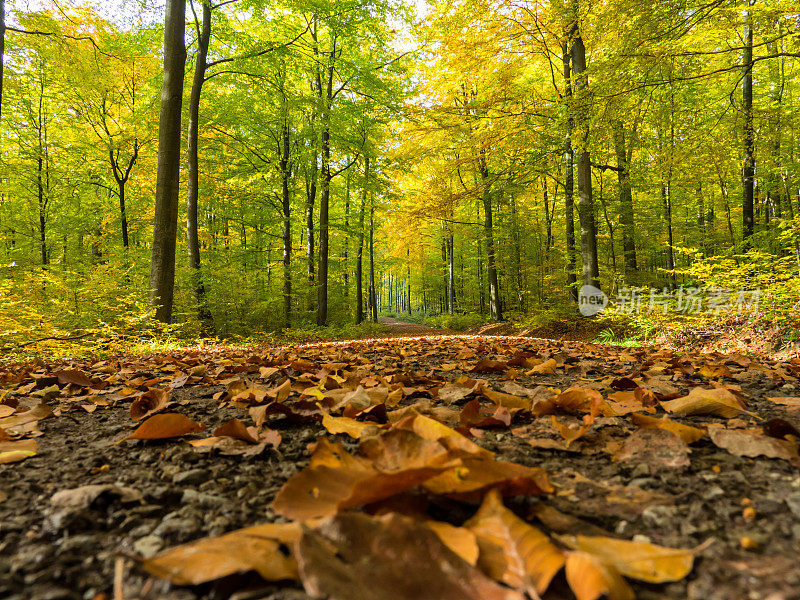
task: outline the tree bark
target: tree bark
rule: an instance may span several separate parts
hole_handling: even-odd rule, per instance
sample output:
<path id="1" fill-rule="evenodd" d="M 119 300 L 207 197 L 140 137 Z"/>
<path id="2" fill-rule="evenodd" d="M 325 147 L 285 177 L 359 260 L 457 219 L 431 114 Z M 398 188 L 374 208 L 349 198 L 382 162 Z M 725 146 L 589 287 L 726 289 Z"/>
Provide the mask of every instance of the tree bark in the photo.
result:
<path id="1" fill-rule="evenodd" d="M 370 161 L 369 156 L 365 154 L 364 161 L 364 181 L 362 193 L 361 205 L 359 213 L 359 239 L 356 258 L 356 324 L 360 324 L 365 320 L 363 290 L 363 251 L 365 236 L 365 217 L 366 203 L 368 192 L 369 170 Z"/>
<path id="2" fill-rule="evenodd" d="M 635 233 L 634 212 L 627 150 L 622 120 L 614 119 L 612 125 L 614 144 L 618 170 L 617 172 L 619 189 L 620 213 L 620 222 L 622 230 L 623 252 L 625 263 L 625 270 L 627 281 L 631 283 L 638 269 L 635 245 Z"/>
<path id="3" fill-rule="evenodd" d="M 204 0 L 202 6 L 202 21 L 199 32 L 196 62 L 188 108 L 187 151 L 188 182 L 187 189 L 187 240 L 188 260 L 202 334 L 207 335 L 213 332 L 213 320 L 207 302 L 205 287 L 200 269 L 201 264 L 198 227 L 199 185 L 199 107 L 208 64 L 207 59 L 211 33 L 211 7 L 207 0 Z"/>
<path id="4" fill-rule="evenodd" d="M 109 160 L 112 170 L 112 172 L 118 187 L 118 193 L 121 222 L 121 232 L 123 247 L 127 249 L 129 246 L 129 235 L 126 208 L 126 184 L 130 177 L 131 172 L 138 158 L 138 142 L 134 141 L 134 152 L 128 163 L 127 167 L 123 172 L 118 162 L 119 155 L 115 156 L 114 151 L 109 148 Z"/>
<path id="5" fill-rule="evenodd" d="M 157 306 L 155 318 L 166 323 L 171 322 L 174 292 L 175 260 L 180 168 L 181 112 L 186 53 L 184 42 L 185 26 L 185 0 L 167 0 L 165 22 L 164 49 L 164 69 L 159 126 L 159 143 L 153 240 L 150 275 L 150 299 Z"/>
<path id="6" fill-rule="evenodd" d="M 566 235 L 567 271 L 567 284 L 569 295 L 573 302 L 578 303 L 578 295 L 576 269 L 577 259 L 575 245 L 574 214 L 574 150 L 572 144 L 573 119 L 571 115 L 572 92 L 571 77 L 571 55 L 568 40 L 562 43 L 562 52 L 563 74 L 565 85 L 565 96 L 569 105 L 570 115 L 567 120 L 567 127 L 565 145 L 565 213 Z"/>
<path id="7" fill-rule="evenodd" d="M 577 1 L 574 6 L 574 12 L 571 30 L 572 47 L 571 48 L 572 64 L 575 77 L 575 89 L 579 96 L 580 105 L 578 109 L 581 115 L 581 147 L 578 165 L 578 183 L 579 199 L 578 210 L 581 234 L 582 284 L 594 286 L 599 289 L 599 268 L 597 250 L 596 227 L 592 190 L 590 154 L 587 147 L 589 130 L 588 117 L 584 115 L 588 109 L 586 65 L 585 50 L 578 23 Z"/>
<path id="8" fill-rule="evenodd" d="M 2 118 L 2 112 L 4 72 L 4 63 L 5 40 L 6 32 L 6 15 L 5 0 L 0 0 L 0 121 Z"/>
<path id="9" fill-rule="evenodd" d="M 290 328 L 292 317 L 292 286 L 291 263 L 292 240 L 291 219 L 291 198 L 289 181 L 291 175 L 290 154 L 290 131 L 288 118 L 285 114 L 282 132 L 282 141 L 281 156 L 279 165 L 281 177 L 281 190 L 283 221 L 283 297 L 285 326 Z"/>
<path id="10" fill-rule="evenodd" d="M 502 320 L 502 311 L 500 303 L 500 296 L 497 271 L 493 230 L 493 218 L 491 184 L 489 177 L 489 171 L 485 156 L 480 156 L 480 171 L 482 183 L 482 200 L 484 211 L 484 235 L 487 248 L 487 270 L 489 285 L 489 296 L 490 313 L 493 320 L 498 321 Z"/>
<path id="11" fill-rule="evenodd" d="M 332 176 L 330 160 L 331 155 L 330 140 L 330 132 L 331 106 L 333 90 L 334 59 L 336 52 L 335 40 L 329 56 L 326 78 L 321 119 L 321 174 L 319 230 L 319 252 L 317 293 L 317 317 L 316 322 L 318 326 L 326 326 L 328 319 L 328 278 L 329 256 L 329 209 L 330 187 Z"/>
<path id="12" fill-rule="evenodd" d="M 744 37 L 745 41 L 743 57 L 743 68 L 742 87 L 744 120 L 743 129 L 744 152 L 742 209 L 743 213 L 743 240 L 747 240 L 754 232 L 754 187 L 755 165 L 753 119 L 753 30 L 751 7 L 753 0 L 745 0 L 746 10 Z"/>
<path id="13" fill-rule="evenodd" d="M 378 323 L 378 313 L 376 292 L 375 285 L 374 245 L 374 195 L 371 193 L 370 208 L 370 222 L 369 245 L 369 267 L 370 271 L 369 278 L 369 301 L 373 323 Z"/>

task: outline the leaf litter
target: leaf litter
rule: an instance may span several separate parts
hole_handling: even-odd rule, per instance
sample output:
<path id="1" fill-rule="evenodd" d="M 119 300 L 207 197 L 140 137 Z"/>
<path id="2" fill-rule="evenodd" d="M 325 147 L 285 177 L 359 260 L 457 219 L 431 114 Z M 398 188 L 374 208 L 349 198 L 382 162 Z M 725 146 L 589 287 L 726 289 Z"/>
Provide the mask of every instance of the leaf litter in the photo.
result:
<path id="1" fill-rule="evenodd" d="M 0 551 L 44 544 L 57 532 L 92 531 L 89 518 L 99 510 L 117 511 L 132 523 L 116 534 L 126 556 L 139 557 L 140 566 L 129 564 L 128 587 L 142 597 L 172 597 L 161 581 L 189 587 L 204 598 L 203 585 L 271 585 L 276 597 L 298 585 L 311 597 L 352 598 L 549 598 L 649 597 L 636 581 L 660 586 L 664 598 L 712 598 L 738 584 L 714 579 L 747 553 L 762 552 L 769 575 L 770 552 L 797 552 L 799 531 L 782 543 L 765 517 L 783 503 L 800 514 L 797 480 L 797 435 L 793 378 L 800 375 L 800 363 L 673 354 L 658 349 L 624 349 L 539 340 L 459 336 L 330 344 L 285 349 L 197 351 L 48 367 L 11 367 L 3 374 L 0 428 L 0 473 L 16 481 L 1 493 L 13 500 L 24 494 L 28 465 L 52 464 L 59 448 L 50 446 L 79 418 L 89 427 L 99 414 L 119 423 L 117 437 L 100 434 L 92 449 L 97 456 L 71 488 L 52 480 L 53 501 L 41 525 L 6 512 L 2 522 L 29 523 L 34 535 L 0 540 Z M 754 467 L 776 475 L 770 489 L 731 485 L 719 464 L 736 465 L 741 457 L 760 457 Z M 709 527 L 704 511 L 717 509 L 721 498 L 738 507 L 746 494 L 749 512 L 719 527 Z M 126 480 L 126 454 L 144 457 L 168 484 L 165 491 L 139 474 Z M 749 382 L 748 370 L 779 383 L 783 396 L 722 381 Z M 36 572 L 29 562 L 13 561 L 12 571 L 0 569 L 0 591 L 13 590 L 15 573 Z M 777 574 L 759 589 L 788 590 L 792 579 Z M 98 574 L 106 569 L 112 550 L 97 551 Z M 169 513 L 170 499 L 182 488 L 181 509 Z M 697 555 L 714 556 L 698 571 L 693 562 Z M 235 487 L 220 483 L 240 469 Z M 68 571 L 77 582 L 89 578 L 85 571 Z M 227 518 L 235 506 L 254 506 Z M 685 504 L 688 515 L 680 517 L 676 506 Z M 42 586 L 57 584 L 43 575 Z"/>

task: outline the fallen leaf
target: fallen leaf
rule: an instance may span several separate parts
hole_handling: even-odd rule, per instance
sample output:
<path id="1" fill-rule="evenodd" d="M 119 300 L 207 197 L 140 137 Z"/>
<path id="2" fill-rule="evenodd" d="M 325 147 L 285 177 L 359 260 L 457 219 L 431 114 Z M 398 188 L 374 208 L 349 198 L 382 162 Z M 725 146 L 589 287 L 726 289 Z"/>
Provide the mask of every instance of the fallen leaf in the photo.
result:
<path id="1" fill-rule="evenodd" d="M 668 401 L 661 401 L 660 405 L 668 412 L 684 416 L 697 415 L 712 415 L 727 418 L 731 418 L 743 413 L 755 416 L 744 408 L 737 397 L 727 389 L 723 388 L 706 389 L 698 387 L 692 389 L 687 396 Z"/>
<path id="2" fill-rule="evenodd" d="M 374 430 L 376 425 L 364 423 L 348 417 L 335 417 L 324 411 L 322 421 L 323 427 L 331 434 L 346 434 L 355 439 L 359 439 L 367 429 Z"/>
<path id="3" fill-rule="evenodd" d="M 604 563 L 595 556 L 584 552 L 569 552 L 566 559 L 565 570 L 567 582 L 578 600 L 596 600 L 604 595 L 608 600 L 634 600 L 635 596 L 633 591 L 613 566 Z"/>
<path id="4" fill-rule="evenodd" d="M 650 465 L 652 467 L 659 467 L 676 468 L 690 465 L 688 457 L 690 450 L 686 442 L 677 435 L 668 430 L 655 428 L 657 429 L 638 429 L 625 440 L 622 445 L 613 455 L 615 460 L 624 461 L 630 460 Z"/>
<path id="5" fill-rule="evenodd" d="M 796 439 L 800 439 L 800 432 L 795 426 L 784 419 L 774 418 L 765 422 L 762 428 L 765 434 L 771 437 L 782 439 L 787 438 L 787 436 L 793 437 Z"/>
<path id="6" fill-rule="evenodd" d="M 471 565 L 476 566 L 478 562 L 480 551 L 475 533 L 465 527 L 457 527 L 445 522 L 435 521 L 423 521 L 422 523 L 436 534 L 443 543 L 455 553 Z"/>
<path id="7" fill-rule="evenodd" d="M 650 583 L 660 583 L 678 581 L 687 576 L 692 569 L 695 551 L 691 549 L 675 549 L 642 542 L 631 541 L 601 536 L 561 535 L 556 538 L 570 548 L 591 554 L 603 562 L 612 566 L 624 576 Z"/>
<path id="8" fill-rule="evenodd" d="M 659 418 L 641 414 L 634 414 L 630 417 L 633 423 L 642 429 L 652 429 L 657 428 L 669 431 L 681 438 L 687 445 L 698 441 L 706 435 L 706 431 L 703 429 L 692 427 L 668 420 L 668 417 Z"/>
<path id="9" fill-rule="evenodd" d="M 79 370 L 61 370 L 52 374 L 58 378 L 58 383 L 62 385 L 71 384 L 81 387 L 91 387 L 91 381 L 85 373 Z"/>
<path id="10" fill-rule="evenodd" d="M 543 374 L 555 374 L 557 366 L 557 361 L 551 358 L 545 362 L 535 366 L 526 373 L 526 375 Z"/>
<path id="11" fill-rule="evenodd" d="M 64 508 L 81 509 L 89 507 L 96 499 L 105 494 L 116 497 L 123 503 L 139 502 L 143 497 L 143 493 L 133 488 L 111 484 L 95 484 L 82 486 L 57 492 L 51 497 L 50 501 L 53 506 L 60 508 Z"/>
<path id="12" fill-rule="evenodd" d="M 299 540 L 302 534 L 302 525 L 297 523 L 257 525 L 234 531 L 219 537 L 202 539 L 188 544 L 169 549 L 142 563 L 143 567 L 152 574 L 178 585 L 197 585 L 237 573 L 256 571 L 265 581 L 297 580 L 297 563 L 289 551 Z"/>
<path id="13" fill-rule="evenodd" d="M 152 416 L 145 421 L 131 434 L 123 438 L 119 441 L 134 439 L 149 440 L 173 438 L 193 433 L 201 432 L 205 429 L 205 425 L 194 421 L 183 415 L 178 413 L 163 413 Z"/>
<path id="14" fill-rule="evenodd" d="M 734 455 L 751 457 L 762 456 L 791 460 L 798 457 L 798 443 L 765 435 L 756 430 L 731 430 L 720 427 L 709 427 L 708 432 L 710 438 L 715 445 L 726 450 Z"/>
<path id="15" fill-rule="evenodd" d="M 482 458 L 464 458 L 461 465 L 449 469 L 423 483 L 423 487 L 432 494 L 443 495 L 470 502 L 479 501 L 487 490 L 497 488 L 503 496 L 552 493 L 553 489 L 548 480 L 547 473 L 539 467 L 530 467 L 514 463 Z"/>
<path id="16" fill-rule="evenodd" d="M 37 454 L 38 450 L 38 446 L 36 440 L 25 440 L 0 442 L 0 464 L 19 462 Z"/>
<path id="17" fill-rule="evenodd" d="M 565 561 L 563 553 L 551 543 L 547 536 L 518 517 L 504 506 L 499 490 L 493 489 L 486 495 L 478 512 L 464 525 L 477 535 L 480 549 L 479 564 L 481 570 L 492 578 L 519 590 L 528 592 L 531 597 L 536 597 L 546 591 L 552 579 L 563 566 Z"/>
<path id="18" fill-rule="evenodd" d="M 495 373 L 502 372 L 508 369 L 508 365 L 504 362 L 490 359 L 482 359 L 469 371 L 476 373 Z"/>
<path id="19" fill-rule="evenodd" d="M 243 441 L 248 443 L 255 444 L 259 442 L 255 429 L 251 431 L 240 421 L 234 418 L 228 421 L 214 430 L 212 435 L 218 437 L 229 437 Z"/>
<path id="20" fill-rule="evenodd" d="M 12 415 L 4 418 L 0 418 L 0 427 L 7 429 L 20 426 L 29 423 L 38 421 L 53 416 L 53 411 L 51 407 L 45 404 L 39 404 L 30 410 Z"/>
<path id="21" fill-rule="evenodd" d="M 343 513 L 329 520 L 314 530 L 305 530 L 299 544 L 297 556 L 300 575 L 306 592 L 313 597 L 324 597 L 333 600 L 524 600 L 521 595 L 492 581 L 452 551 L 425 525 L 394 513 L 374 518 L 360 513 Z"/>
<path id="22" fill-rule="evenodd" d="M 154 414 L 166 408 L 170 403 L 171 389 L 161 389 L 151 388 L 133 401 L 130 407 L 130 416 L 132 420 L 137 421 Z"/>

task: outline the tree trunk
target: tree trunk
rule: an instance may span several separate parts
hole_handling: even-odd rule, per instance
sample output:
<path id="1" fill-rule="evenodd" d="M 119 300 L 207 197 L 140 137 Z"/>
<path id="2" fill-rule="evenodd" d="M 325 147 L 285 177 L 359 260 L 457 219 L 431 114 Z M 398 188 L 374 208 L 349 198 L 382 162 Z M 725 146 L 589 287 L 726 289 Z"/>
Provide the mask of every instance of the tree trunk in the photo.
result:
<path id="1" fill-rule="evenodd" d="M 455 311 L 455 287 L 454 264 L 454 236 L 452 224 L 450 224 L 446 244 L 448 267 L 447 294 L 447 308 L 448 314 L 453 315 Z"/>
<path id="2" fill-rule="evenodd" d="M 187 151 L 188 174 L 187 197 L 187 239 L 188 259 L 199 319 L 203 336 L 213 333 L 213 320 L 207 304 L 205 288 L 200 269 L 201 265 L 198 226 L 199 184 L 199 159 L 198 155 L 199 137 L 199 106 L 207 68 L 207 59 L 211 33 L 211 6 L 204 0 L 202 7 L 202 22 L 198 42 L 198 48 L 188 110 Z"/>
<path id="3" fill-rule="evenodd" d="M 635 231 L 633 201 L 625 137 L 622 121 L 614 118 L 612 125 L 615 151 L 618 169 L 617 173 L 619 188 L 620 212 L 620 222 L 622 230 L 623 244 L 623 253 L 625 261 L 625 270 L 627 281 L 631 283 L 638 269 L 635 246 Z"/>
<path id="4" fill-rule="evenodd" d="M 112 169 L 112 173 L 118 186 L 118 194 L 120 210 L 121 224 L 121 231 L 123 246 L 126 250 L 129 246 L 129 237 L 127 216 L 126 209 L 126 185 L 132 170 L 138 158 L 138 142 L 134 141 L 134 152 L 124 172 L 121 169 L 118 161 L 119 155 L 115 155 L 113 149 L 109 149 L 109 161 Z"/>
<path id="5" fill-rule="evenodd" d="M 344 229 L 343 260 L 344 266 L 343 270 L 344 292 L 344 296 L 347 301 L 346 304 L 349 304 L 349 255 L 350 233 L 350 207 L 351 185 L 351 172 L 348 168 L 345 185 L 345 213 Z M 349 156 L 346 161 L 349 162 Z"/>
<path id="6" fill-rule="evenodd" d="M 49 262 L 46 241 L 46 207 L 47 199 L 45 198 L 43 180 L 43 160 L 41 156 L 37 159 L 37 183 L 38 197 L 39 219 L 39 228 L 41 259 L 43 266 L 47 266 Z"/>
<path id="7" fill-rule="evenodd" d="M 753 30 L 751 7 L 753 0 L 745 0 L 746 8 L 746 20 L 744 32 L 745 45 L 743 56 L 743 68 L 742 87 L 744 120 L 743 129 L 744 152 L 742 209 L 743 213 L 743 240 L 747 240 L 754 232 L 754 187 L 755 165 L 753 117 Z"/>
<path id="8" fill-rule="evenodd" d="M 362 193 L 361 205 L 359 213 L 359 239 L 356 260 L 356 324 L 360 324 L 365 320 L 363 290 L 363 251 L 365 235 L 365 217 L 366 203 L 368 192 L 369 170 L 369 156 L 365 154 L 364 159 L 364 181 Z"/>
<path id="9" fill-rule="evenodd" d="M 574 303 L 578 303 L 578 295 L 576 269 L 577 259 L 575 245 L 574 216 L 574 151 L 572 145 L 573 118 L 570 116 L 567 121 L 567 125 L 565 149 L 565 212 L 566 234 L 567 272 L 567 285 L 570 297 Z M 566 40 L 562 45 L 563 76 L 565 83 L 565 96 L 570 106 L 572 101 L 571 68 L 571 54 L 569 50 L 569 44 Z"/>
<path id="10" fill-rule="evenodd" d="M 572 64 L 575 77 L 575 89 L 579 96 L 580 105 L 578 109 L 581 116 L 581 147 L 578 165 L 578 185 L 579 199 L 578 210 L 581 234 L 582 284 L 589 285 L 599 288 L 599 268 L 597 250 L 596 228 L 592 190 L 590 153 L 587 148 L 589 133 L 589 125 L 586 113 L 588 109 L 587 100 L 587 85 L 585 49 L 578 24 L 577 2 L 574 7 L 573 21 L 571 27 L 572 46 L 571 50 Z"/>
<path id="11" fill-rule="evenodd" d="M 184 43 L 185 25 L 185 0 L 167 0 L 165 22 L 164 49 L 164 69 L 159 126 L 159 141 L 153 240 L 149 286 L 151 301 L 157 305 L 156 318 L 166 324 L 171 320 L 173 304 L 180 167 L 181 111 L 186 52 Z"/>
<path id="12" fill-rule="evenodd" d="M 374 247 L 374 195 L 371 194 L 370 207 L 370 222 L 369 245 L 369 267 L 370 271 L 369 278 L 369 302 L 371 309 L 373 323 L 378 323 L 378 312 L 375 285 Z"/>
<path id="13" fill-rule="evenodd" d="M 324 95 L 321 99 L 323 103 L 321 119 L 322 123 L 320 148 L 321 152 L 321 178 L 319 229 L 319 252 L 317 293 L 317 325 L 322 326 L 327 325 L 328 315 L 328 278 L 329 256 L 329 203 L 332 174 L 330 160 L 331 155 L 330 140 L 331 108 L 333 93 L 334 60 L 336 53 L 335 40 L 329 56 L 326 77 Z"/>
<path id="14" fill-rule="evenodd" d="M 482 182 L 482 199 L 484 211 L 484 235 L 487 248 L 487 269 L 490 298 L 490 313 L 493 320 L 498 321 L 502 320 L 502 311 L 500 303 L 500 298 L 493 231 L 493 220 L 491 186 L 489 179 L 489 172 L 485 157 L 481 155 L 480 162 L 480 171 Z"/>
<path id="15" fill-rule="evenodd" d="M 291 221 L 291 199 L 289 182 L 291 174 L 291 168 L 289 163 L 290 155 L 290 132 L 288 119 L 285 115 L 282 134 L 282 152 L 279 166 L 281 174 L 281 188 L 283 220 L 283 293 L 285 326 L 290 328 L 292 317 L 292 286 L 291 263 L 292 240 Z"/>
<path id="16" fill-rule="evenodd" d="M 316 264 L 315 253 L 315 241 L 314 214 L 317 191 L 318 165 L 317 167 L 318 155 L 315 150 L 313 157 L 312 171 L 310 177 L 306 174 L 306 207 L 305 211 L 307 242 L 307 271 L 309 283 L 312 289 L 314 289 Z"/>

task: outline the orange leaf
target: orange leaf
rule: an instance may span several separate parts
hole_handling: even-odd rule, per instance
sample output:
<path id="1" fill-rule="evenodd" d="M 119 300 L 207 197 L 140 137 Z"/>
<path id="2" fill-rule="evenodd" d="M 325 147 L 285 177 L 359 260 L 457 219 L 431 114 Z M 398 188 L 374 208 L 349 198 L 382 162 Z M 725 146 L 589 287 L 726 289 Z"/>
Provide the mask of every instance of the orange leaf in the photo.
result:
<path id="1" fill-rule="evenodd" d="M 205 429 L 205 425 L 194 421 L 183 415 L 178 413 L 164 413 L 152 416 L 145 421 L 131 434 L 123 438 L 120 441 L 131 439 L 153 440 L 158 439 L 165 439 L 183 436 L 188 434 L 201 432 Z"/>
<path id="2" fill-rule="evenodd" d="M 213 436 L 222 437 L 229 437 L 241 440 L 253 444 L 260 442 L 248 429 L 242 422 L 234 418 L 215 429 L 212 434 Z"/>
<path id="3" fill-rule="evenodd" d="M 564 565 L 565 559 L 563 554 L 541 531 L 522 520 L 504 506 L 499 492 L 495 488 L 486 495 L 479 510 L 465 525 L 478 536 L 480 550 L 479 567 L 491 577 L 517 589 L 527 591 L 531 597 L 537 597 L 546 591 L 552 579 Z"/>
<path id="4" fill-rule="evenodd" d="M 567 555 L 565 571 L 568 584 L 578 600 L 596 600 L 604 595 L 610 600 L 634 600 L 634 593 L 614 567 L 603 563 L 594 556 L 583 552 L 572 552 Z"/>

